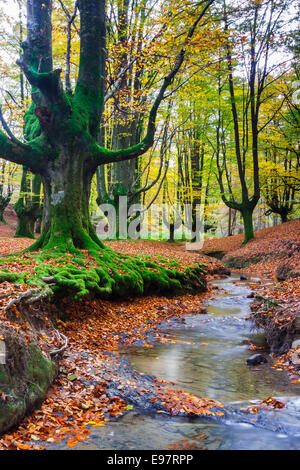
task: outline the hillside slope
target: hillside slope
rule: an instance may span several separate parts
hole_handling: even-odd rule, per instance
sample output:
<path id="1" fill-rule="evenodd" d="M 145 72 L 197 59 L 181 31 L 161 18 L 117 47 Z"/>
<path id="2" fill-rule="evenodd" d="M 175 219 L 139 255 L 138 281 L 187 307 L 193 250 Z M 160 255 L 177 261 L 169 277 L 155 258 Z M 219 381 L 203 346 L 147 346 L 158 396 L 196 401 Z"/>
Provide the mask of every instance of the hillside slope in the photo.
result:
<path id="1" fill-rule="evenodd" d="M 300 275 L 300 218 L 286 223 L 255 232 L 255 239 L 249 242 L 245 245 L 241 245 L 243 241 L 243 234 L 217 239 L 212 239 L 205 242 L 203 249 L 205 253 L 214 251 L 223 252 L 224 256 L 222 260 L 228 267 L 238 269 L 265 277 L 278 278 L 282 280 L 289 277 L 296 277 Z"/>

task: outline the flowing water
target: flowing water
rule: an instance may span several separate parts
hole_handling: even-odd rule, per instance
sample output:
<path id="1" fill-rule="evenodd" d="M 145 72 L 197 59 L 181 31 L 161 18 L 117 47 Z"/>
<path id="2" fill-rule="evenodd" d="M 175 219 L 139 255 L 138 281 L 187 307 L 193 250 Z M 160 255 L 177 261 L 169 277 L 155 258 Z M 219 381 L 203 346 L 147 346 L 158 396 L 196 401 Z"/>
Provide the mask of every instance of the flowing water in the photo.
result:
<path id="1" fill-rule="evenodd" d="M 272 358 L 265 352 L 263 352 L 269 363 L 253 367 L 247 366 L 246 359 L 254 353 L 248 350 L 247 339 L 259 346 L 265 344 L 262 332 L 253 331 L 252 323 L 246 319 L 250 312 L 251 299 L 247 298 L 250 288 L 247 282 L 236 282 L 240 276 L 233 275 L 229 278 L 213 282 L 220 290 L 216 290 L 216 297 L 208 302 L 206 315 L 187 315 L 184 323 L 172 322 L 163 328 L 163 332 L 172 342 L 154 344 L 154 348 L 131 347 L 123 351 L 124 357 L 139 371 L 154 375 L 162 379 L 176 382 L 180 388 L 199 396 L 215 399 L 224 403 L 226 411 L 225 418 L 218 422 L 205 418 L 192 418 L 172 417 L 160 414 L 140 414 L 136 409 L 115 422 L 109 423 L 103 428 L 93 428 L 89 439 L 75 446 L 74 449 L 170 449 L 174 448 L 181 449 L 205 448 L 212 449 L 300 449 L 300 384 L 292 384 L 285 373 L 272 368 Z M 256 415 L 243 413 L 238 410 L 258 400 L 264 399 L 270 396 L 274 397 L 286 403 L 286 409 L 261 411 Z"/>

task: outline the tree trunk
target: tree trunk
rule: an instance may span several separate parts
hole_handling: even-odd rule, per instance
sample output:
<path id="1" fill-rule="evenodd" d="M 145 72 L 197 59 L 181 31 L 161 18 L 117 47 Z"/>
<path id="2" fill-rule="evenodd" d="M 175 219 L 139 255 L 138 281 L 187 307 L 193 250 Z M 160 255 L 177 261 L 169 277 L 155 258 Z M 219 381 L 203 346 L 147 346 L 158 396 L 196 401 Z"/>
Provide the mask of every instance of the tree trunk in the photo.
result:
<path id="1" fill-rule="evenodd" d="M 229 208 L 228 219 L 228 236 L 232 236 L 232 210 L 233 209 Z"/>
<path id="2" fill-rule="evenodd" d="M 284 211 L 280 213 L 281 221 L 283 223 L 287 222 L 288 220 L 288 212 L 286 211 Z"/>
<path id="3" fill-rule="evenodd" d="M 33 194 L 31 194 L 31 189 L 27 179 L 28 171 L 25 167 L 23 170 L 19 198 L 14 207 L 16 213 L 18 218 L 18 222 L 17 229 L 15 234 L 15 238 L 22 238 L 22 237 L 34 239 L 34 229 L 35 223 L 37 216 L 39 205 L 40 194 L 35 194 L 35 192 L 40 193 L 41 185 L 41 179 L 37 174 L 33 178 L 33 189 L 32 187 Z"/>
<path id="4" fill-rule="evenodd" d="M 44 201 L 42 233 L 40 238 L 37 242 L 38 246 L 48 250 L 73 251 L 77 248 L 98 250 L 104 246 L 96 235 L 91 223 L 89 213 L 89 206 L 90 188 L 92 176 L 85 168 L 84 162 L 86 157 L 81 149 L 64 149 L 59 157 L 48 169 L 45 176 L 42 178 L 44 190 Z M 36 243 L 32 246 L 36 249 Z"/>
<path id="5" fill-rule="evenodd" d="M 174 241 L 175 243 L 175 225 L 174 223 L 170 223 L 170 237 L 168 241 L 173 243 Z"/>
<path id="6" fill-rule="evenodd" d="M 246 244 L 249 240 L 254 239 L 253 217 L 253 209 L 249 208 L 246 208 L 241 210 L 242 218 L 243 218 L 244 230 L 244 234 L 245 236 L 243 244 Z"/>
<path id="7" fill-rule="evenodd" d="M 17 213 L 18 217 L 18 223 L 16 232 L 14 236 L 16 238 L 29 238 L 34 239 L 32 219 L 31 215 L 26 212 L 26 210 L 23 211 L 15 209 Z"/>
<path id="8" fill-rule="evenodd" d="M 35 231 L 38 235 L 39 234 L 41 233 L 42 221 L 42 215 L 39 215 L 36 221 Z"/>
<path id="9" fill-rule="evenodd" d="M 3 225 L 7 225 L 7 223 L 4 218 L 4 215 L 5 207 L 0 207 L 0 223 L 5 224 Z"/>
<path id="10" fill-rule="evenodd" d="M 11 193 L 10 193 L 6 196 L 1 196 L 0 194 L 0 222 L 4 224 L 5 225 L 7 225 L 7 223 L 4 218 L 4 214 L 5 210 L 7 207 L 11 199 Z"/>

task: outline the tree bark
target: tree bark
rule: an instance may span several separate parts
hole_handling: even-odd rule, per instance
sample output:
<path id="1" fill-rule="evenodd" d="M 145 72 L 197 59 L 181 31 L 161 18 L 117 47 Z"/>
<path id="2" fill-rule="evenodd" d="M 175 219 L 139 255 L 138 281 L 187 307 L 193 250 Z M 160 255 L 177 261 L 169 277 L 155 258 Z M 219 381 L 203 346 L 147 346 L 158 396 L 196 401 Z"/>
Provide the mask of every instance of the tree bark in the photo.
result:
<path id="1" fill-rule="evenodd" d="M 253 209 L 251 208 L 243 208 L 245 209 L 241 209 L 242 219 L 243 217 L 244 229 L 244 244 L 248 243 L 251 239 L 254 239 L 253 217 Z"/>

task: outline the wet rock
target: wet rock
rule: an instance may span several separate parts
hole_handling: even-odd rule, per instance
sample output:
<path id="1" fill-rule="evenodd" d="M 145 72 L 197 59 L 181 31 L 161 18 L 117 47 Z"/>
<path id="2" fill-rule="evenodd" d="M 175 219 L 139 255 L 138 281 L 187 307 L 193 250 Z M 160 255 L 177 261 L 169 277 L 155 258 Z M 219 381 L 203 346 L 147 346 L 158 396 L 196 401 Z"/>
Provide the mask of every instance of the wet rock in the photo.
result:
<path id="1" fill-rule="evenodd" d="M 297 366 L 297 370 L 300 366 L 300 352 L 294 352 L 291 356 L 291 361 L 294 366 Z"/>
<path id="2" fill-rule="evenodd" d="M 247 364 L 250 365 L 257 365 L 262 363 L 266 363 L 268 362 L 266 358 L 263 355 L 259 354 L 255 354 L 251 356 L 247 359 Z"/>
<path id="3" fill-rule="evenodd" d="M 247 294 L 247 298 L 254 298 L 255 295 L 252 291 L 248 296 Z"/>
<path id="4" fill-rule="evenodd" d="M 284 281 L 289 278 L 295 278 L 300 276 L 300 271 L 290 262 L 292 261 L 286 261 L 284 262 L 279 264 L 276 269 L 276 277 L 278 281 Z"/>
<path id="5" fill-rule="evenodd" d="M 248 280 L 246 276 L 242 275 L 240 276 L 240 280 L 247 281 Z"/>
<path id="6" fill-rule="evenodd" d="M 284 263 L 281 263 L 277 266 L 276 271 L 276 277 L 278 281 L 283 281 L 287 279 L 290 275 L 291 268 L 288 262 Z"/>
<path id="7" fill-rule="evenodd" d="M 298 340 L 294 340 L 292 343 L 291 348 L 294 349 L 295 349 L 300 346 L 300 339 L 296 339 Z"/>
<path id="8" fill-rule="evenodd" d="M 79 353 L 82 357 L 89 358 L 91 355 L 89 353 L 83 352 L 79 352 Z"/>
<path id="9" fill-rule="evenodd" d="M 298 314 L 295 318 L 294 323 L 293 321 L 294 329 L 296 334 L 299 333 L 300 333 L 300 317 Z"/>
<path id="10" fill-rule="evenodd" d="M 20 333 L 14 329 L 9 327 L 0 327 L 0 333 L 3 338 L 4 350 L 4 363 L 0 364 L 0 391 L 1 395 L 0 406 L 0 435 L 20 423 L 23 418 L 41 404 L 45 397 L 48 389 L 55 377 L 56 373 L 56 364 L 44 355 L 42 351 L 37 344 L 27 343 L 26 338 Z"/>

